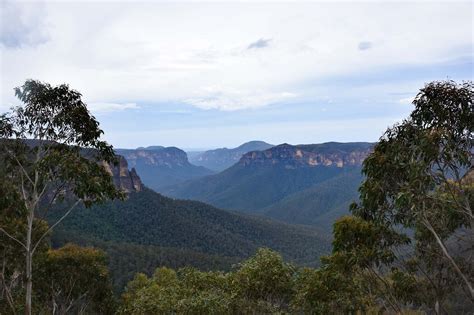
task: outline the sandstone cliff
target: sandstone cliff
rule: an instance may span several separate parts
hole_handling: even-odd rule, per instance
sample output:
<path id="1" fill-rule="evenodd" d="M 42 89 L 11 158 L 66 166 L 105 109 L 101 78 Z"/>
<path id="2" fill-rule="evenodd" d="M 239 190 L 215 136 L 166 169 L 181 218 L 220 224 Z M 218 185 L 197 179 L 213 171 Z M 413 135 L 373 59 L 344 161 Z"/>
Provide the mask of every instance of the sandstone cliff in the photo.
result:
<path id="1" fill-rule="evenodd" d="M 127 160 L 123 156 L 117 155 L 118 161 L 117 165 L 111 165 L 104 162 L 104 166 L 111 175 L 113 179 L 114 184 L 119 188 L 128 193 L 133 192 L 137 192 L 143 190 L 143 183 L 133 167 L 130 171 L 129 169 Z"/>
<path id="2" fill-rule="evenodd" d="M 263 151 L 254 151 L 246 153 L 240 160 L 239 164 L 244 166 L 257 165 L 283 165 L 287 168 L 326 166 L 333 166 L 341 168 L 348 166 L 360 166 L 371 151 L 371 145 L 369 144 L 353 148 L 334 143 L 329 143 L 318 145 L 296 145 L 282 144 Z"/>

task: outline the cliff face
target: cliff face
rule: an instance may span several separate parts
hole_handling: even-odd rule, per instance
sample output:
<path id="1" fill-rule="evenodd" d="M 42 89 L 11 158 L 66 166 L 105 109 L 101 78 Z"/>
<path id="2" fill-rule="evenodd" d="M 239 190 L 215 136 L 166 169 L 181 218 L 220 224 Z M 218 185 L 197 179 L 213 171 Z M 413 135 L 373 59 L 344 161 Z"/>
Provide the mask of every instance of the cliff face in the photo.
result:
<path id="1" fill-rule="evenodd" d="M 129 170 L 127 160 L 122 156 L 117 156 L 119 160 L 117 165 L 111 165 L 104 162 L 104 166 L 111 175 L 113 179 L 114 184 L 119 188 L 128 193 L 133 192 L 137 192 L 143 190 L 143 185 L 141 180 L 133 167 L 130 172 Z"/>
<path id="2" fill-rule="evenodd" d="M 239 164 L 244 166 L 259 165 L 281 165 L 289 169 L 302 167 L 331 166 L 342 168 L 348 166 L 360 166 L 371 151 L 371 147 L 369 145 L 352 148 L 346 148 L 336 143 L 331 144 L 315 145 L 299 145 L 295 146 L 287 144 L 283 144 L 264 151 L 257 151 L 249 152 L 240 159 Z"/>
<path id="3" fill-rule="evenodd" d="M 136 171 L 145 185 L 150 188 L 160 192 L 161 188 L 198 177 L 208 175 L 212 173 L 210 170 L 190 164 L 186 152 L 174 147 L 153 147 L 134 149 L 117 149 L 116 153 L 124 157 L 132 168 L 136 169 Z"/>
<path id="4" fill-rule="evenodd" d="M 267 143 L 262 141 L 253 141 L 242 144 L 241 146 L 231 149 L 224 148 L 206 151 L 201 153 L 194 156 L 190 160 L 193 164 L 203 166 L 216 171 L 221 171 L 233 165 L 238 162 L 243 155 L 248 152 L 253 151 L 265 150 L 271 148 L 273 145 Z"/>
<path id="5" fill-rule="evenodd" d="M 145 165 L 156 166 L 164 166 L 170 168 L 177 167 L 181 167 L 190 165 L 187 156 L 185 152 L 177 148 L 173 147 L 164 148 L 159 146 L 157 149 L 142 148 L 134 150 L 117 149 L 117 153 L 125 157 L 129 163 L 131 167 L 136 167 L 136 165 L 140 163 Z"/>

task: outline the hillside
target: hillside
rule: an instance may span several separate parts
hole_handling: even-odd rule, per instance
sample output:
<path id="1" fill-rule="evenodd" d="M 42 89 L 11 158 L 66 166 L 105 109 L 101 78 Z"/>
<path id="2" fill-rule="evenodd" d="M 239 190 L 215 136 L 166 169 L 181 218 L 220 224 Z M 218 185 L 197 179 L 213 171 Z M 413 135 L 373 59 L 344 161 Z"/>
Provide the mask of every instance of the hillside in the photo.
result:
<path id="1" fill-rule="evenodd" d="M 346 183 L 346 176 L 352 177 L 360 172 L 362 162 L 370 151 L 371 143 L 332 143 L 309 145 L 294 145 L 283 144 L 264 151 L 254 151 L 246 154 L 232 167 L 218 174 L 186 182 L 166 189 L 164 193 L 179 198 L 200 200 L 222 208 L 236 210 L 249 213 L 261 213 L 290 222 L 307 223 L 316 218 L 309 214 L 325 213 L 329 204 L 325 200 L 330 200 L 332 196 L 337 196 L 336 202 L 346 206 L 357 192 L 357 180 L 352 181 L 347 187 L 347 191 L 341 196 L 331 190 L 338 189 L 339 184 L 334 184 L 327 180 L 338 178 L 341 183 Z M 307 205 L 298 213 L 292 213 L 300 208 L 300 203 Z M 337 207 L 334 203 L 331 207 Z M 317 208 L 312 207 L 317 204 Z"/>
<path id="2" fill-rule="evenodd" d="M 165 197 L 144 187 L 142 191 L 129 194 L 127 201 L 117 201 L 95 206 L 90 209 L 79 209 L 70 215 L 55 232 L 53 239 L 56 244 L 63 244 L 69 241 L 100 246 L 109 252 L 113 262 L 117 258 L 113 255 L 130 255 L 121 259 L 125 265 L 114 267 L 127 270 L 131 274 L 137 270 L 137 260 L 142 261 L 140 255 L 155 256 L 149 246 L 161 253 L 156 257 L 152 261 L 160 261 L 167 265 L 202 265 L 196 257 L 200 255 L 217 266 L 230 268 L 230 263 L 251 255 L 260 247 L 269 247 L 282 253 L 287 260 L 306 265 L 313 265 L 317 263 L 318 257 L 329 252 L 331 243 L 326 235 L 313 229 L 281 223 L 267 219 L 224 211 L 200 202 L 177 200 Z M 117 244 L 124 244 L 134 249 L 128 252 L 117 249 Z M 182 251 L 178 262 L 173 260 L 177 250 Z M 157 250 L 164 247 L 168 250 Z"/>
<path id="3" fill-rule="evenodd" d="M 151 147 L 134 149 L 117 149 L 116 152 L 126 158 L 130 167 L 135 168 L 140 177 L 145 185 L 159 192 L 162 187 L 177 184 L 195 178 L 212 174 L 212 171 L 201 166 L 196 166 L 189 163 L 186 153 L 178 148 L 172 147 L 166 147 L 155 146 Z"/>
<path id="4" fill-rule="evenodd" d="M 189 159 L 192 164 L 202 166 L 215 171 L 221 171 L 233 165 L 238 162 L 243 155 L 251 151 L 256 151 L 265 150 L 274 146 L 262 141 L 251 141 L 232 149 L 224 148 L 195 153 L 188 153 Z"/>
<path id="5" fill-rule="evenodd" d="M 348 213 L 350 204 L 358 198 L 358 188 L 362 180 L 362 176 L 359 167 L 353 170 L 322 182 L 304 190 L 297 192 L 286 197 L 274 204 L 263 209 L 262 213 L 266 216 L 290 223 L 316 225 L 331 234 L 332 230 L 332 225 L 337 218 Z"/>

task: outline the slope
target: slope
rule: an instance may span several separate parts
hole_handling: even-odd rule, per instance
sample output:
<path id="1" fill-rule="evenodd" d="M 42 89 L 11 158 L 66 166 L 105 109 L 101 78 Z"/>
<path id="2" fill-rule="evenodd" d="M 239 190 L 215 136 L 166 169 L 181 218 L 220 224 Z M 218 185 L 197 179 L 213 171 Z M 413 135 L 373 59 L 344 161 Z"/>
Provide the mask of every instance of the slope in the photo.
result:
<path id="1" fill-rule="evenodd" d="M 214 172 L 201 166 L 192 165 L 188 160 L 185 152 L 175 147 L 163 147 L 156 146 L 152 147 L 135 149 L 117 149 L 116 152 L 126 158 L 130 166 L 135 169 L 145 185 L 159 192 L 162 187 L 179 183 L 191 179 L 212 174 Z"/>
<path id="2" fill-rule="evenodd" d="M 264 151 L 254 151 L 246 154 L 233 166 L 218 174 L 189 181 L 163 189 L 163 193 L 179 198 L 200 200 L 221 208 L 236 210 L 249 213 L 265 213 L 264 209 L 295 193 L 300 192 L 335 177 L 343 177 L 359 171 L 363 160 L 370 151 L 371 143 L 326 143 L 313 145 L 301 145 L 295 146 L 283 144 Z"/>
<path id="3" fill-rule="evenodd" d="M 333 222 L 339 217 L 349 213 L 349 205 L 358 198 L 358 188 L 362 180 L 361 169 L 356 167 L 355 169 L 322 182 L 302 191 L 289 195 L 278 202 L 268 207 L 264 208 L 262 212 L 267 216 L 273 218 L 289 223 L 315 225 L 330 233 L 332 229 Z"/>
<path id="4" fill-rule="evenodd" d="M 222 148 L 213 150 L 209 150 L 204 152 L 194 153 L 188 154 L 190 162 L 196 165 L 202 166 L 215 171 L 221 171 L 237 163 L 244 154 L 252 151 L 256 151 L 265 150 L 274 146 L 262 141 L 251 141 L 241 145 L 238 147 L 230 149 L 226 148 Z"/>
<path id="5" fill-rule="evenodd" d="M 233 213 L 218 209 L 200 202 L 176 200 L 165 197 L 146 188 L 142 191 L 130 194 L 127 200 L 111 202 L 88 209 L 81 209 L 76 211 L 65 220 L 60 229 L 64 243 L 68 237 L 72 239 L 81 236 L 106 241 L 186 249 L 213 255 L 236 257 L 246 257 L 254 253 L 258 247 L 268 247 L 279 251 L 288 259 L 301 264 L 313 264 L 321 254 L 327 253 L 330 247 L 327 236 L 313 229 L 285 224 L 262 218 Z"/>

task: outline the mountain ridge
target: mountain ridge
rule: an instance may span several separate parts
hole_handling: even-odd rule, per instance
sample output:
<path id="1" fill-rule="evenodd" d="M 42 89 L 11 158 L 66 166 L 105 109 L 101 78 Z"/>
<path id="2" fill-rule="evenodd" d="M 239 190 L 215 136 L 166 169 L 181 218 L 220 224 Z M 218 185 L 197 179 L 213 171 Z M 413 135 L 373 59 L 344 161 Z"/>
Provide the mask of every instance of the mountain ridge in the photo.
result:
<path id="1" fill-rule="evenodd" d="M 273 147 L 274 146 L 263 141 L 255 140 L 241 144 L 237 147 L 233 148 L 221 148 L 200 152 L 189 153 L 190 162 L 194 164 L 206 167 L 215 171 L 222 171 L 227 168 L 238 162 L 243 155 L 250 151 L 263 150 Z"/>
<path id="2" fill-rule="evenodd" d="M 169 147 L 151 146 L 151 147 L 135 149 L 115 149 L 116 153 L 125 157 L 131 167 L 136 169 L 144 184 L 153 189 L 159 191 L 163 187 L 179 183 L 191 179 L 202 176 L 213 174 L 214 172 L 201 166 L 192 165 L 189 161 L 186 152 L 176 147 Z"/>
<path id="3" fill-rule="evenodd" d="M 323 188 L 324 182 L 334 178 L 340 177 L 341 184 L 344 184 L 344 177 L 351 178 L 350 183 L 346 188 L 352 192 L 339 199 L 340 207 L 348 205 L 357 191 L 358 179 L 364 159 L 371 151 L 372 143 L 341 143 L 331 142 L 322 144 L 302 145 L 296 145 L 282 144 L 263 151 L 254 151 L 247 153 L 233 166 L 217 174 L 203 177 L 165 188 L 163 192 L 170 196 L 183 199 L 193 199 L 208 203 L 218 207 L 242 212 L 266 215 L 292 223 L 306 223 L 318 225 L 314 220 L 290 219 L 292 214 L 284 214 L 284 209 L 272 208 L 272 205 L 281 206 L 284 199 L 318 185 Z M 318 202 L 317 198 L 327 199 L 316 190 L 308 195 L 304 195 L 306 200 L 305 211 L 315 214 L 325 212 L 321 209 L 315 209 L 308 206 L 313 201 L 323 207 L 326 202 Z M 299 200 L 294 200 L 291 207 L 292 211 L 299 211 L 296 206 Z M 344 213 L 339 208 L 336 213 Z M 324 192 L 326 197 L 331 192 Z M 300 213 L 294 218 L 301 218 Z"/>

